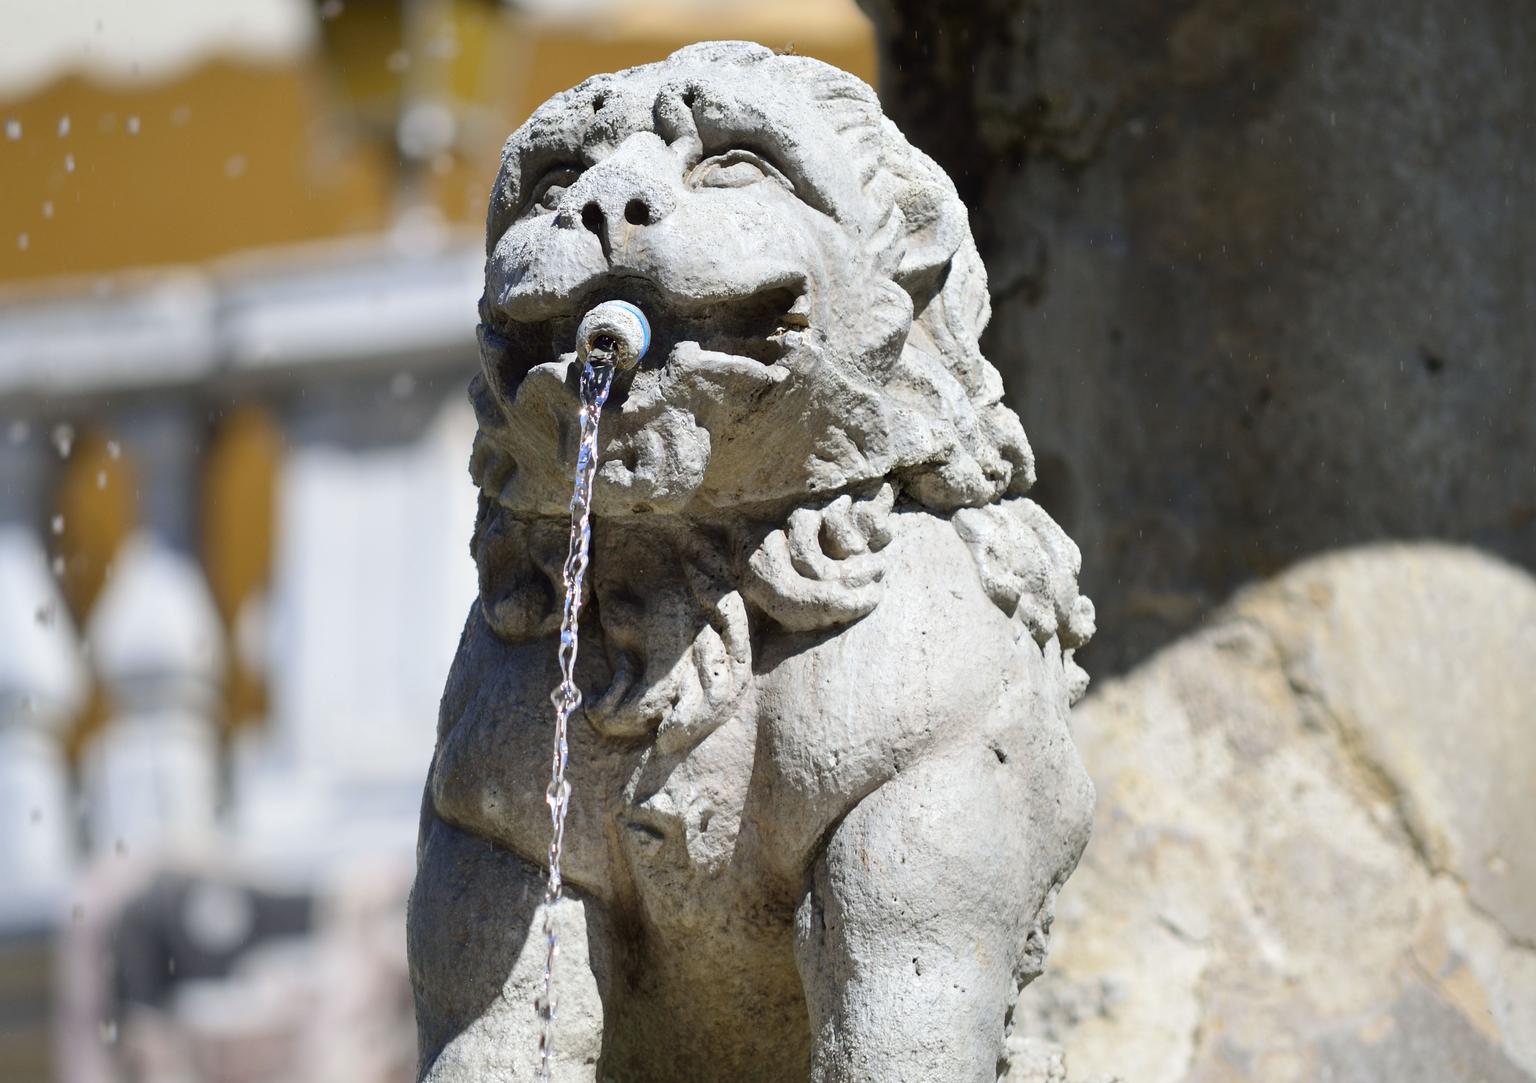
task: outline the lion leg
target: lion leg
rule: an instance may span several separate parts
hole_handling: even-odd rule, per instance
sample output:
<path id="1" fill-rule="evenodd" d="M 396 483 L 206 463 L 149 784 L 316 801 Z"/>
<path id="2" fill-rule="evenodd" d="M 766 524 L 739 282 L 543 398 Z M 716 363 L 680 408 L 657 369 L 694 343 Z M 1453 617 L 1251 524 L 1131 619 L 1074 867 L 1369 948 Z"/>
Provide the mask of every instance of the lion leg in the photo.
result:
<path id="1" fill-rule="evenodd" d="M 540 868 L 479 837 L 452 826 L 428 810 L 420 836 L 418 870 L 408 914 L 408 948 L 420 1039 L 419 1079 L 426 1083 L 487 1083 L 536 1078 L 540 1029 L 536 1000 L 541 990 L 545 951 L 543 933 L 543 877 Z M 610 938 L 607 917 L 600 904 L 569 891 L 556 909 L 559 952 L 555 976 L 557 1015 L 552 1078 L 560 1083 L 595 1083 L 602 1046 Z"/>
<path id="2" fill-rule="evenodd" d="M 996 745 L 978 737 L 967 746 L 918 763 L 865 798 L 831 834 L 796 916 L 797 955 L 811 1019 L 814 1083 L 995 1083 L 1004 1064 L 1005 1021 L 1026 970 L 1026 940 L 1051 887 L 1071 871 L 1087 832 L 1065 832 L 1075 817 L 1054 814 L 1029 791 L 1063 792 L 1038 776 L 1052 765 L 1009 756 Z"/>

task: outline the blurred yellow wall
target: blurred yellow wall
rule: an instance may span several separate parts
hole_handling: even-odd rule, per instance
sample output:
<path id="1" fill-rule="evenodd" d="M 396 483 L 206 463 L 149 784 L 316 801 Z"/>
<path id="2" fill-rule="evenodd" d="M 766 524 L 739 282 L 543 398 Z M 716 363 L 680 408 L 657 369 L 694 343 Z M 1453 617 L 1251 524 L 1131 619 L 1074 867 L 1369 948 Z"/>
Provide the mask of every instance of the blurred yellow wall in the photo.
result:
<path id="1" fill-rule="evenodd" d="M 101 81 L 90 71 L 74 71 L 0 107 L 0 283 L 206 260 L 238 251 L 384 230 L 402 205 L 415 200 L 437 208 L 448 223 L 477 227 L 502 141 L 543 99 L 596 73 L 653 61 L 690 42 L 723 37 L 744 38 L 818 57 L 872 80 L 875 66 L 872 32 L 851 0 L 777 0 L 773 3 L 615 2 L 591 17 L 529 15 L 487 0 L 425 0 L 406 20 L 398 3 L 319 5 L 317 44 L 285 64 L 238 62 L 213 56 L 163 81 Z M 411 97 L 445 103 L 458 122 L 458 138 L 448 150 L 421 164 L 403 163 L 393 140 L 399 109 Z"/>
<path id="2" fill-rule="evenodd" d="M 381 229 L 386 222 L 390 191 L 389 166 L 378 152 L 336 130 L 317 138 L 316 127 L 327 124 L 329 100 L 322 76 L 310 62 L 289 69 L 242 66 L 215 60 L 168 84 L 107 88 L 74 74 L 22 101 L 0 105 L 5 121 L 20 123 L 22 137 L 0 142 L 0 281 L 111 271 L 133 266 L 197 261 L 246 248 Z M 68 135 L 57 135 L 64 116 L 70 118 Z"/>

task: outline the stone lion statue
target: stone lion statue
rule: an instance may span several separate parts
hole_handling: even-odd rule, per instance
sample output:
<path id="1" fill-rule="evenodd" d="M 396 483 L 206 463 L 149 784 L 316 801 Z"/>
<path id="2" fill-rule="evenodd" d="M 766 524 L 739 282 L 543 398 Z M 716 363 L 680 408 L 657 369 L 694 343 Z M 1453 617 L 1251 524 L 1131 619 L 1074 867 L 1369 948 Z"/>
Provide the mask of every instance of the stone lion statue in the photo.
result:
<path id="1" fill-rule="evenodd" d="M 1067 732 L 1068 708 L 1087 683 L 1072 657 L 1093 631 L 1092 605 L 1077 592 L 1078 550 L 1026 493 L 1034 478 L 1031 451 L 977 340 L 989 314 L 984 272 L 953 184 L 886 119 L 868 85 L 818 61 L 727 41 L 688 47 L 662 62 L 593 78 L 545 103 L 508 141 L 489 206 L 481 371 L 471 386 L 480 426 L 470 468 L 482 495 L 472 546 L 481 579 L 446 689 L 424 806 L 409 931 L 425 1081 L 532 1079 L 538 1059 L 542 867 L 551 822 L 545 799 L 577 404 L 574 327 L 594 302 L 621 298 L 644 309 L 656 336 L 645 362 L 616 388 L 602 421 L 592 555 L 578 675 L 587 701 L 570 737 L 572 802 L 565 843 L 555 1076 L 558 1080 L 994 1082 L 1008 1066 L 1005 1039 L 1018 989 L 1041 970 L 1055 896 L 1086 843 L 1094 794 Z"/>

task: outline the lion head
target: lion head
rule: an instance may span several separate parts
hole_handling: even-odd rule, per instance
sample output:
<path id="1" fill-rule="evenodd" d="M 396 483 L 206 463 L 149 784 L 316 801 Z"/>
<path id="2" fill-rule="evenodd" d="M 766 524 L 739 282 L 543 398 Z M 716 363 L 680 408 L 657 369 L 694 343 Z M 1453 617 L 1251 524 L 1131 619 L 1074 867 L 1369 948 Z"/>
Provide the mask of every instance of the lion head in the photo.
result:
<path id="1" fill-rule="evenodd" d="M 568 503 L 576 405 L 575 326 L 587 308 L 610 297 L 632 301 L 649 315 L 656 338 L 645 364 L 617 389 L 606 414 L 595 510 L 601 516 L 685 511 L 702 519 L 719 510 L 818 499 L 888 478 L 909 498 L 941 512 L 1023 493 L 1033 482 L 1032 456 L 1016 416 L 1001 404 L 1001 379 L 977 348 L 989 311 L 984 274 L 962 205 L 949 178 L 884 117 L 874 91 L 856 77 L 807 57 L 779 55 L 754 43 L 726 42 L 691 46 L 658 63 L 593 78 L 545 103 L 507 142 L 489 205 L 486 287 L 481 307 L 483 370 L 473 390 L 482 429 L 472 470 L 486 498 L 519 515 L 559 515 Z"/>
<path id="2" fill-rule="evenodd" d="M 481 427 L 470 466 L 483 498 L 474 544 L 486 617 L 502 638 L 514 640 L 551 632 L 567 533 L 578 404 L 577 324 L 593 304 L 622 298 L 647 312 L 655 338 L 640 369 L 621 375 L 602 418 L 595 516 L 628 519 L 649 545 L 679 524 L 725 530 L 733 555 L 703 577 L 738 583 L 753 611 L 788 629 L 805 631 L 857 620 L 878 605 L 892 509 L 914 505 L 949 518 L 974 555 L 987 594 L 1043 644 L 1058 637 L 1076 695 L 1086 683 L 1070 656 L 1093 632 L 1092 606 L 1077 593 L 1078 550 L 1047 514 L 1022 496 L 1035 480 L 1032 456 L 1018 419 L 1002 402 L 1001 379 L 977 346 L 989 314 L 985 274 L 972 240 L 965 209 L 948 177 L 885 118 L 871 87 L 824 63 L 739 41 L 687 47 L 658 63 L 593 78 L 545 103 L 507 142 L 490 202 L 481 329 L 483 366 L 471 389 Z M 706 605 L 691 627 L 731 624 Z M 694 542 L 679 542 L 675 564 L 693 564 Z"/>

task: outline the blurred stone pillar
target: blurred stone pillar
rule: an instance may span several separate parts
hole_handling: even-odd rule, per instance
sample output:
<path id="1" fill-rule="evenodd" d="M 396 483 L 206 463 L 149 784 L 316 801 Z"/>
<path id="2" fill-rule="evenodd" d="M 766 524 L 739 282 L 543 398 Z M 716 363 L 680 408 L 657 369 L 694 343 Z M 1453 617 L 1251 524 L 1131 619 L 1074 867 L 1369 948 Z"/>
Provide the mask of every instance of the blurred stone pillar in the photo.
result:
<path id="1" fill-rule="evenodd" d="M 983 349 L 1000 370 L 1038 457 L 1037 499 L 1082 547 L 1082 589 L 1095 601 L 1100 631 L 1082 661 L 1096 679 L 1134 664 L 1191 627 L 1238 588 L 1319 552 L 1385 539 L 1433 538 L 1470 544 L 1536 568 L 1536 140 L 1530 133 L 1536 110 L 1536 6 L 1495 0 L 1365 0 L 1344 4 L 1211 0 L 983 0 L 963 5 L 917 0 L 860 0 L 877 24 L 882 52 L 881 100 L 891 118 L 953 177 L 967 203 L 988 270 L 994 317 Z"/>
<path id="2" fill-rule="evenodd" d="M 0 455 L 0 851 L 1 917 L 7 916 L 15 904 L 28 908 L 49 906 L 73 869 L 75 852 L 67 773 L 60 738 L 84 699 L 85 677 L 71 620 L 50 567 L 41 531 L 47 454 L 42 433 L 19 421 L 3 439 Z"/>
<path id="3" fill-rule="evenodd" d="M 467 377 L 460 371 L 438 384 L 426 375 L 406 372 L 325 384 L 317 380 L 284 411 L 285 446 L 276 496 L 276 526 L 269 631 L 271 722 L 240 749 L 235 770 L 237 830 L 244 852 L 264 859 L 328 861 L 342 853 L 411 852 L 424 769 L 434 739 L 437 704 L 465 609 L 475 596 L 475 572 L 466 547 L 474 518 L 475 493 L 464 472 L 463 448 L 475 425 L 461 389 Z M 322 838 L 311 830 L 316 823 L 330 825 Z"/>
<path id="4" fill-rule="evenodd" d="M 217 717 L 225 662 L 220 621 L 198 557 L 197 537 L 202 427 L 199 416 L 188 402 L 157 402 L 139 405 L 122 414 L 117 427 L 134 462 L 139 483 L 139 523 L 122 547 L 90 621 L 89 638 L 113 705 L 109 725 L 92 748 L 86 768 L 94 847 L 184 848 L 205 843 L 213 833 L 219 787 Z"/>

